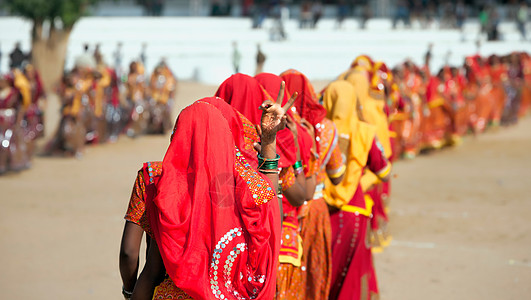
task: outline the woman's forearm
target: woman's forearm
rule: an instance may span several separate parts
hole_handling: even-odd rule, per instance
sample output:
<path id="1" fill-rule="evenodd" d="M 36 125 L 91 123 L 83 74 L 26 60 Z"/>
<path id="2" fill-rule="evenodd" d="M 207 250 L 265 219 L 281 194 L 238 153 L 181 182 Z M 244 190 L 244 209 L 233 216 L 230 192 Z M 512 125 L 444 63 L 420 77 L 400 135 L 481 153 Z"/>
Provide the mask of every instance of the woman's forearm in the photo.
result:
<path id="1" fill-rule="evenodd" d="M 266 159 L 275 159 L 277 155 L 276 150 L 276 138 L 262 138 L 261 145 L 261 156 Z M 274 190 L 278 192 L 278 184 L 279 178 L 278 173 L 267 173 L 266 176 L 270 179 L 273 184 Z"/>

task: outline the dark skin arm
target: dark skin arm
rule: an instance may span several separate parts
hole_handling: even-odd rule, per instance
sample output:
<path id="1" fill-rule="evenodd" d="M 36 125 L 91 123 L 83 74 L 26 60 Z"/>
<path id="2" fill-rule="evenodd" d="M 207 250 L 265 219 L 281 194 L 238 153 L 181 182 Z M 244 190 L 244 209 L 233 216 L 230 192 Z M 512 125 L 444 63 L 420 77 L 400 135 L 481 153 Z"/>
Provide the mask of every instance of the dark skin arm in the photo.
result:
<path id="1" fill-rule="evenodd" d="M 260 127 L 257 128 L 259 132 L 258 132 L 261 138 L 261 145 L 255 145 L 255 149 L 260 152 L 262 157 L 271 159 L 276 157 L 276 135 L 278 131 L 284 129 L 286 125 L 286 114 L 296 100 L 298 94 L 295 92 L 284 107 L 281 106 L 285 88 L 285 83 L 282 82 L 277 99 L 275 103 L 269 100 L 265 101 L 259 108 L 262 112 L 261 122 Z M 273 183 L 275 190 L 278 190 L 279 175 L 275 173 L 270 174 L 265 174 Z M 282 216 L 282 200 L 279 196 L 279 205 Z"/>
<path id="2" fill-rule="evenodd" d="M 295 207 L 298 207 L 304 204 L 307 199 L 306 188 L 306 179 L 304 173 L 296 174 L 296 179 L 294 184 L 287 189 L 283 190 L 283 194 L 287 199 L 290 204 Z M 294 121 L 290 117 L 287 120 L 287 126 L 293 134 L 297 151 L 297 161 L 300 161 L 301 159 L 300 151 L 298 141 L 297 143 L 298 135 L 296 125 Z"/>
<path id="3" fill-rule="evenodd" d="M 160 284 L 164 280 L 165 272 L 165 268 L 157 245 L 155 241 L 151 241 L 147 259 L 143 270 L 135 286 L 133 294 L 131 300 L 151 300 L 156 286 Z"/>
<path id="4" fill-rule="evenodd" d="M 134 287 L 136 283 L 139 265 L 139 254 L 142 237 L 144 232 L 140 226 L 127 220 L 125 223 L 121 242 L 119 262 L 120 272 L 124 288 L 127 291 L 133 291 Z"/>
<path id="5" fill-rule="evenodd" d="M 305 178 L 306 195 L 306 199 L 309 200 L 313 199 L 317 182 L 316 181 L 316 177 L 314 173 L 310 176 Z M 315 136 L 315 129 L 307 120 L 303 119 L 301 121 L 301 125 L 306 129 L 312 138 L 312 150 L 311 148 L 312 153 L 317 153 L 316 141 Z"/>
<path id="6" fill-rule="evenodd" d="M 344 177 L 344 172 L 342 175 L 336 178 L 330 178 L 329 176 L 329 178 L 333 185 L 338 185 L 342 181 Z"/>

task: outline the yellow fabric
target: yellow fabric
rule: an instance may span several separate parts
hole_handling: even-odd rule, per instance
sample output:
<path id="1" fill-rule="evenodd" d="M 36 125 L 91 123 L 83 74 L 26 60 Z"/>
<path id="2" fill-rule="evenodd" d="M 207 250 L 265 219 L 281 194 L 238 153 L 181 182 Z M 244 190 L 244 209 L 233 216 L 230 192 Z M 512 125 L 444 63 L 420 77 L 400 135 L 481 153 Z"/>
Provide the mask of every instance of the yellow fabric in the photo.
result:
<path id="1" fill-rule="evenodd" d="M 94 100 L 94 115 L 99 118 L 103 116 L 103 108 L 105 92 L 105 88 L 109 87 L 111 82 L 111 78 L 109 73 L 104 66 L 100 66 L 98 69 L 102 77 L 97 81 L 96 86 Z"/>
<path id="2" fill-rule="evenodd" d="M 323 95 L 324 107 L 328 110 L 327 118 L 333 121 L 337 127 L 339 139 L 339 146 L 344 156 L 346 168 L 345 175 L 341 183 L 337 185 L 333 185 L 329 178 L 325 178 L 325 188 L 323 196 L 329 205 L 337 207 L 341 207 L 349 202 L 352 198 L 359 184 L 363 169 L 366 165 L 369 152 L 375 137 L 376 131 L 375 127 L 359 120 L 357 116 L 355 90 L 351 84 L 343 80 L 338 80 L 330 84 Z"/>
<path id="3" fill-rule="evenodd" d="M 360 182 L 361 186 L 363 192 L 367 192 L 372 186 L 380 182 L 380 180 L 378 176 L 372 172 L 368 170 L 367 169 L 365 173 L 362 177 Z"/>
<path id="4" fill-rule="evenodd" d="M 23 107 L 25 109 L 27 109 L 31 103 L 31 87 L 30 83 L 23 73 L 20 70 L 16 69 L 13 71 L 14 75 L 14 85 L 16 88 L 20 93 L 22 97 Z"/>
<path id="5" fill-rule="evenodd" d="M 383 91 L 373 91 L 373 93 L 369 93 L 369 82 L 366 71 L 365 71 L 360 68 L 355 68 L 354 71 L 345 79 L 354 86 L 360 105 L 364 121 L 375 126 L 377 130 L 376 134 L 380 143 L 382 144 L 386 158 L 392 157 L 392 149 L 390 141 L 390 137 L 388 119 L 384 109 L 385 103 L 383 97 Z"/>
<path id="6" fill-rule="evenodd" d="M 299 246 L 298 249 L 299 250 L 297 254 L 297 258 L 291 257 L 293 256 L 283 255 L 279 255 L 279 261 L 282 265 L 283 264 L 285 263 L 294 265 L 295 267 L 299 267 L 301 266 L 302 256 L 303 252 L 302 239 L 300 235 L 297 235 L 298 241 Z M 284 249 L 284 251 L 289 251 L 288 249 Z"/>
<path id="7" fill-rule="evenodd" d="M 65 115 L 69 115 L 74 117 L 78 116 L 81 110 L 82 106 L 82 97 L 85 93 L 86 95 L 90 89 L 92 85 L 92 81 L 89 79 L 79 79 L 78 83 L 75 86 L 80 88 L 76 88 L 73 101 L 68 110 L 68 106 L 64 111 Z"/>
<path id="8" fill-rule="evenodd" d="M 372 198 L 368 195 L 364 195 L 365 203 L 365 208 L 361 208 L 356 206 L 348 205 L 343 205 L 341 208 L 342 211 L 353 213 L 357 213 L 368 217 L 371 217 L 372 213 L 372 208 L 374 204 L 374 202 Z"/>
<path id="9" fill-rule="evenodd" d="M 441 106 L 445 103 L 444 99 L 442 97 L 438 97 L 438 98 L 429 102 L 428 103 L 429 108 L 435 108 Z"/>

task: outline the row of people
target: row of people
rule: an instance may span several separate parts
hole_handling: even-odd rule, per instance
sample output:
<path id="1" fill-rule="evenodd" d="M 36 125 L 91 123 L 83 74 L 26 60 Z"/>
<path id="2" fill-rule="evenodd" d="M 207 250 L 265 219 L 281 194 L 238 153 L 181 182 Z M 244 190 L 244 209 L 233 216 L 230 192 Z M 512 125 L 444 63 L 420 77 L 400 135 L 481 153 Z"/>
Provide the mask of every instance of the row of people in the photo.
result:
<path id="1" fill-rule="evenodd" d="M 124 296 L 137 299 L 371 299 L 379 294 L 372 253 L 389 244 L 390 237 L 387 229 L 391 162 L 403 155 L 415 155 L 422 149 L 438 148 L 447 143 L 456 144 L 468 130 L 478 134 L 489 124 L 512 124 L 529 109 L 529 56 L 524 53 L 514 53 L 499 59 L 493 56 L 487 60 L 477 56 L 467 58 L 462 75 L 459 69 L 446 67 L 432 76 L 427 65 L 421 69 L 409 62 L 392 70 L 366 56 L 359 56 L 347 70 L 317 95 L 305 75 L 290 69 L 280 75 L 259 74 L 255 78 L 237 73 L 220 85 L 215 97 L 199 100 L 181 114 L 176 124 L 169 149 L 162 162 L 147 162 L 139 172 L 127 212 L 121 247 L 120 264 Z M 272 117 L 257 110 L 273 104 L 271 95 L 278 95 L 276 110 L 296 97 L 294 108 L 286 111 L 286 129 L 278 130 L 275 139 L 270 130 L 264 129 L 264 121 Z M 222 126 L 202 110 L 212 109 L 222 114 L 233 139 L 226 137 L 221 142 L 212 127 Z M 149 254 L 142 273 L 137 281 L 139 248 L 143 232 L 147 233 Z M 277 156 L 270 152 L 264 156 L 264 145 L 270 150 L 274 139 Z M 217 147 L 231 147 L 233 141 L 236 150 L 220 153 Z M 272 193 L 278 187 L 278 209 Z M 190 136 L 199 138 L 190 145 Z M 263 182 L 264 176 L 269 176 L 270 182 Z"/>
<path id="2" fill-rule="evenodd" d="M 478 134 L 490 127 L 495 128 L 501 125 L 515 124 L 519 118 L 528 113 L 531 103 L 531 57 L 526 53 L 515 53 L 502 56 L 492 55 L 486 58 L 476 55 L 467 57 L 462 67 L 444 66 L 439 72 L 432 74 L 429 70 L 429 54 L 425 66 L 419 67 L 408 61 L 390 71 L 391 81 L 386 82 L 388 94 L 385 109 L 388 114 L 393 137 L 393 150 L 396 155 L 412 158 L 424 150 L 437 149 L 446 145 L 459 144 L 462 136 L 468 133 Z M 372 89 L 377 89 L 377 83 L 373 82 Z"/>
<path id="3" fill-rule="evenodd" d="M 29 168 L 31 164 L 31 158 L 35 150 L 35 141 L 44 136 L 43 108 L 45 97 L 43 86 L 40 77 L 39 72 L 30 64 L 26 64 L 18 68 L 13 68 L 7 73 L 0 77 L 0 175 L 10 171 L 18 171 Z"/>
<path id="4" fill-rule="evenodd" d="M 58 90 L 62 103 L 60 124 L 57 132 L 44 151 L 49 154 L 61 154 L 80 155 L 86 143 L 102 143 L 108 141 L 115 141 L 123 132 L 132 138 L 146 133 L 164 133 L 171 128 L 171 112 L 176 89 L 176 79 L 166 64 L 162 62 L 156 67 L 148 82 L 143 66 L 140 62 L 132 62 L 127 76 L 122 83 L 114 70 L 103 63 L 100 56 L 94 63 L 91 55 L 77 59 L 74 69 L 66 74 Z"/>
<path id="5" fill-rule="evenodd" d="M 374 217 L 377 211 L 385 212 L 377 185 L 387 181 L 391 170 L 389 134 L 385 140 L 379 119 L 378 99 L 358 98 L 363 92 L 362 83 L 369 87 L 366 73 L 348 71 L 349 79 L 353 76 L 361 81 L 356 85 L 344 79 L 335 80 L 321 93 L 322 105 L 309 80 L 300 72 L 290 69 L 279 76 L 265 72 L 253 77 L 236 73 L 220 85 L 215 98 L 206 98 L 197 101 L 182 112 L 177 120 L 171 142 L 163 161 L 146 163 L 138 173 L 126 215 L 120 254 L 120 268 L 125 298 L 140 299 L 309 299 L 367 299 L 379 293 L 372 259 L 371 246 L 375 241 L 373 228 L 380 229 Z M 146 264 L 138 280 L 138 261 L 140 244 L 144 231 L 149 242 Z M 267 122 L 272 119 L 280 121 L 286 118 L 286 128 L 273 132 Z M 275 117 L 270 115 L 271 110 L 281 111 Z M 374 125 L 366 122 L 372 116 Z"/>

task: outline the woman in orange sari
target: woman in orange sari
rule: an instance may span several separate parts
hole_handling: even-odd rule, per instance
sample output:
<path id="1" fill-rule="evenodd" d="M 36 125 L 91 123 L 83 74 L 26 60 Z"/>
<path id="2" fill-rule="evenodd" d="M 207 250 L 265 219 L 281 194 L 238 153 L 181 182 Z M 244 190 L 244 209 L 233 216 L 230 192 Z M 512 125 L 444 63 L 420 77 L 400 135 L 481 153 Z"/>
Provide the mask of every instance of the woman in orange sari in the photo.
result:
<path id="1" fill-rule="evenodd" d="M 414 158 L 419 154 L 422 135 L 421 127 L 424 119 L 423 108 L 423 101 L 426 91 L 426 85 L 421 70 L 411 62 L 406 62 L 403 66 L 403 79 L 401 82 L 399 87 L 402 93 L 406 98 L 405 112 L 410 116 L 406 120 L 402 133 L 404 144 L 404 157 L 410 159 Z"/>
<path id="2" fill-rule="evenodd" d="M 507 70 L 505 65 L 501 63 L 500 58 L 496 55 L 492 55 L 488 58 L 490 74 L 492 84 L 492 88 L 490 92 L 494 105 L 492 109 L 491 121 L 493 126 L 499 126 L 501 121 L 501 116 L 502 116 L 505 103 L 504 81 L 508 80 L 507 74 Z"/>
<path id="3" fill-rule="evenodd" d="M 328 112 L 327 117 L 333 121 L 338 129 L 339 143 L 343 158 L 346 163 L 346 170 L 342 182 L 334 186 L 329 179 L 325 179 L 324 199 L 331 208 L 332 240 L 332 254 L 333 260 L 330 299 L 360 299 L 367 300 L 378 293 L 369 240 L 370 232 L 370 221 L 373 203 L 371 199 L 364 197 L 360 184 L 361 177 L 366 166 L 382 180 L 387 181 L 390 171 L 390 166 L 377 141 L 375 127 L 359 120 L 357 113 L 356 93 L 354 88 L 349 82 L 340 80 L 331 83 L 325 91 L 323 97 L 324 105 Z"/>
<path id="4" fill-rule="evenodd" d="M 443 69 L 437 76 L 430 76 L 426 88 L 426 97 L 424 117 L 422 125 L 422 138 L 421 149 L 439 149 L 448 144 L 451 140 L 451 135 L 453 131 L 453 123 L 451 117 L 449 105 L 443 94 L 444 90 L 444 82 L 441 81 Z"/>
<path id="5" fill-rule="evenodd" d="M 303 287 L 298 294 L 299 299 L 328 299 L 330 286 L 332 262 L 331 251 L 331 227 L 328 209 L 323 197 L 324 181 L 327 176 L 335 184 L 341 182 L 345 169 L 337 141 L 337 131 L 332 121 L 326 118 L 326 110 L 318 102 L 313 87 L 308 79 L 301 73 L 295 70 L 288 70 L 281 74 L 286 83 L 288 90 L 299 94 L 294 106 L 297 112 L 312 128 L 316 134 L 316 138 L 318 154 L 318 161 L 317 166 L 319 167 L 316 190 L 312 200 L 307 202 L 303 205 L 299 214 L 300 221 L 301 235 L 303 242 L 303 252 L 301 266 L 301 283 Z"/>
<path id="6" fill-rule="evenodd" d="M 132 299 L 150 299 L 157 281 L 161 279 L 165 270 L 174 283 L 194 299 L 239 299 L 243 298 L 270 299 L 274 296 L 281 218 L 276 193 L 278 177 L 275 134 L 283 125 L 284 115 L 292 103 L 293 99 L 284 107 L 271 101 L 263 103 L 260 107 L 263 111 L 261 126 L 261 149 L 257 160 L 255 151 L 246 146 L 241 115 L 219 98 L 204 98 L 184 109 L 178 118 L 173 140 L 162 163 L 164 172 L 156 184 L 156 195 L 153 200 L 146 203 L 148 217 L 155 241 L 151 243 L 145 267 L 135 287 Z"/>
<path id="7" fill-rule="evenodd" d="M 280 253 L 279 259 L 281 263 L 277 279 L 277 299 L 300 299 L 304 295 L 299 292 L 305 288 L 303 280 L 303 273 L 306 267 L 302 265 L 302 256 L 304 252 L 304 242 L 301 235 L 301 227 L 300 218 L 301 210 L 304 209 L 301 205 L 306 201 L 312 199 L 315 191 L 315 177 L 317 169 L 317 163 L 315 157 L 312 153 L 316 153 L 316 145 L 315 138 L 310 128 L 302 127 L 301 116 L 297 113 L 296 108 L 292 108 L 288 113 L 288 127 L 293 134 L 297 151 L 297 161 L 291 168 L 281 170 L 287 174 L 282 177 L 284 190 L 284 180 L 290 182 L 286 175 L 293 170 L 298 179 L 301 178 L 299 185 L 304 188 L 304 194 L 302 198 L 297 195 L 293 196 L 290 192 L 285 194 L 285 201 L 283 205 L 284 219 L 282 231 L 283 243 Z M 284 81 L 279 76 L 269 73 L 262 73 L 255 76 L 257 80 L 269 94 L 274 95 L 278 93 L 278 86 Z M 285 103 L 289 97 L 289 92 L 287 88 L 283 96 Z M 298 240 L 298 245 L 295 244 L 295 240 Z M 303 200 L 302 204 L 299 200 Z M 286 239 L 283 238 L 292 236 Z"/>
<path id="8" fill-rule="evenodd" d="M 521 102 L 518 115 L 522 117 L 529 113 L 531 106 L 531 57 L 527 52 L 523 52 L 519 54 L 521 62 L 523 75 L 523 84 L 521 94 Z"/>

